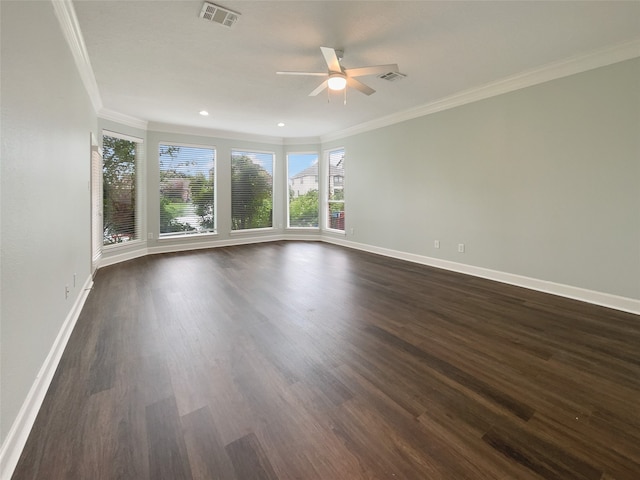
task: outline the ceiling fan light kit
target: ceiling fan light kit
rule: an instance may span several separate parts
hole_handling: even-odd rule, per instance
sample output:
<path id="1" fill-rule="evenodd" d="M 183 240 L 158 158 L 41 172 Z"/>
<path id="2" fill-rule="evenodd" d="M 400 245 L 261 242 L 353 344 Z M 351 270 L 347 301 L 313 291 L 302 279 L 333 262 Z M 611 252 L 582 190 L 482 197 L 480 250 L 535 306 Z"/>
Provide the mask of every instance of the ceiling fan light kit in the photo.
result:
<path id="1" fill-rule="evenodd" d="M 346 90 L 347 86 L 354 88 L 364 94 L 369 95 L 376 93 L 374 89 L 355 79 L 355 77 L 370 75 L 384 75 L 385 77 L 394 73 L 398 73 L 402 78 L 405 75 L 399 73 L 398 64 L 391 64 L 370 66 L 353 68 L 345 68 L 340 64 L 344 51 L 326 47 L 320 47 L 328 69 L 326 73 L 318 72 L 279 71 L 275 74 L 286 75 L 322 76 L 327 78 L 308 95 L 315 96 L 327 88 L 334 91 L 339 91 Z"/>
<path id="2" fill-rule="evenodd" d="M 327 82 L 329 90 L 340 91 L 345 89 L 347 84 L 347 80 L 344 74 L 336 73 L 332 73 L 329 77 Z"/>

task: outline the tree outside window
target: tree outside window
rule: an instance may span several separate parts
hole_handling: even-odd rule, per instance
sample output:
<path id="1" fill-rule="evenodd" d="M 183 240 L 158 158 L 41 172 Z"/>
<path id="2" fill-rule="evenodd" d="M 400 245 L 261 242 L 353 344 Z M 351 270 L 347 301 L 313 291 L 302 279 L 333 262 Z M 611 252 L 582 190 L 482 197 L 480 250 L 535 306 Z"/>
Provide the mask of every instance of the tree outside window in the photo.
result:
<path id="1" fill-rule="evenodd" d="M 160 183 L 160 236 L 167 236 L 177 234 L 191 234 L 215 232 L 215 149 L 208 147 L 201 147 L 166 144 L 160 144 L 159 149 Z"/>
<path id="2" fill-rule="evenodd" d="M 292 153 L 287 156 L 287 166 L 289 187 L 288 224 L 289 228 L 317 228 L 319 223 L 319 204 L 318 163 L 318 155 L 315 153 L 310 154 L 300 153 Z"/>
<path id="3" fill-rule="evenodd" d="M 273 224 L 273 174 L 274 154 L 269 153 L 233 151 L 231 160 L 232 222 L 232 230 L 238 230 L 262 228 L 271 228 Z"/>
<path id="4" fill-rule="evenodd" d="M 137 185 L 137 170 L 138 142 L 104 134 L 103 139 L 103 245 L 112 245 L 138 239 Z"/>

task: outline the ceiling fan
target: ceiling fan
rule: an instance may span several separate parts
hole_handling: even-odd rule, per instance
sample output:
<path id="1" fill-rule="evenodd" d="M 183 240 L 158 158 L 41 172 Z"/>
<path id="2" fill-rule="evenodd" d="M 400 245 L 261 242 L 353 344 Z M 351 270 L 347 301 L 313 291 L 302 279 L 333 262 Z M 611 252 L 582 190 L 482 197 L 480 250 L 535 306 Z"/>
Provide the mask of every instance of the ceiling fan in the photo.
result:
<path id="1" fill-rule="evenodd" d="M 322 76 L 327 78 L 316 88 L 308 96 L 316 96 L 328 87 L 331 90 L 343 90 L 348 86 L 353 88 L 367 95 L 375 93 L 374 89 L 357 80 L 356 77 L 394 72 L 399 73 L 398 64 L 391 64 L 350 68 L 344 68 L 340 63 L 344 51 L 326 47 L 320 47 L 328 68 L 328 72 L 309 72 L 279 71 L 275 74 L 283 75 Z"/>

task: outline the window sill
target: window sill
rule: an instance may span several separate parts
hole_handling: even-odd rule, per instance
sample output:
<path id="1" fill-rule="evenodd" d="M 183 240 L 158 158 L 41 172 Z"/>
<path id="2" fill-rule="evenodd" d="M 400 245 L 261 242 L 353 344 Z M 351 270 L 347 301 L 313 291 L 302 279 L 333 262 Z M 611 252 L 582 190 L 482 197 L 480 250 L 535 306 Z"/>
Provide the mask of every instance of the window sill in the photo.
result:
<path id="1" fill-rule="evenodd" d="M 132 240 L 118 243 L 103 245 L 102 248 L 103 252 L 114 251 L 131 247 L 132 248 L 143 246 L 146 245 L 144 241 L 140 239 L 135 239 L 137 240 Z"/>
<path id="2" fill-rule="evenodd" d="M 173 235 L 169 235 L 159 236 L 157 240 L 159 242 L 165 242 L 170 241 L 176 239 L 182 240 L 187 239 L 198 239 L 216 237 L 218 236 L 218 232 L 208 232 L 204 233 L 180 234 Z"/>
<path id="3" fill-rule="evenodd" d="M 274 227 L 267 227 L 263 228 L 244 229 L 240 230 L 231 230 L 229 233 L 230 236 L 234 236 L 246 234 L 254 234 L 258 233 L 269 234 L 277 233 L 277 229 Z"/>

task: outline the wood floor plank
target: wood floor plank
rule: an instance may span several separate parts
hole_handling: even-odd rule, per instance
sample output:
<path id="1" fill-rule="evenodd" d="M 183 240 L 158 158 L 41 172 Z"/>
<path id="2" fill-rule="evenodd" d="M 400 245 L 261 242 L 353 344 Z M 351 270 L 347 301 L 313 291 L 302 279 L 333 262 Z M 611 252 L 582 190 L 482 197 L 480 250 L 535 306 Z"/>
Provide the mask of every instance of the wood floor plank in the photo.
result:
<path id="1" fill-rule="evenodd" d="M 590 424 L 591 418 L 582 419 L 578 417 L 568 421 L 564 418 L 559 421 L 542 414 L 537 413 L 527 426 L 532 430 L 543 434 L 546 438 L 555 439 L 567 450 L 580 459 L 587 460 L 597 468 L 610 474 L 619 480 L 632 480 L 637 479 L 640 471 L 640 458 L 637 456 L 638 452 L 631 451 L 628 447 L 628 441 L 620 441 L 619 436 L 614 436 L 601 430 L 597 431 Z"/>
<path id="2" fill-rule="evenodd" d="M 192 474 L 194 480 L 206 480 L 218 478 L 223 478 L 227 480 L 238 480 L 235 470 L 227 454 L 210 411 L 207 406 L 181 417 L 181 421 Z"/>
<path id="3" fill-rule="evenodd" d="M 372 334 L 382 341 L 393 345 L 397 348 L 399 352 L 406 353 L 423 361 L 426 365 L 463 386 L 470 389 L 510 411 L 515 415 L 527 421 L 533 415 L 534 411 L 530 406 L 516 400 L 503 392 L 471 375 L 449 363 L 382 329 L 374 326 L 367 327 L 367 332 Z"/>
<path id="4" fill-rule="evenodd" d="M 638 480 L 640 469 L 640 317 L 539 292 L 322 243 L 310 242 L 276 242 L 143 257 L 99 270 L 14 473 L 13 480 L 157 479 L 304 480 L 418 479 L 495 480 Z"/>
<path id="5" fill-rule="evenodd" d="M 513 424 L 505 424 L 498 426 L 494 426 L 483 436 L 483 440 L 492 447 L 507 457 L 512 459 L 546 479 L 559 480 L 573 477 L 577 480 L 599 480 L 604 472 L 577 457 L 571 452 L 547 441 L 540 436 L 532 434 Z"/>
<path id="6" fill-rule="evenodd" d="M 170 397 L 147 406 L 146 411 L 146 421 L 148 440 L 150 474 L 149 478 L 155 480 L 187 480 L 193 478 L 192 475 L 186 447 L 183 436 L 175 398 Z"/>
<path id="7" fill-rule="evenodd" d="M 268 480 L 279 480 L 271 464 L 259 442 L 255 434 L 249 434 L 227 445 L 226 450 L 234 466 L 237 477 L 243 479 Z"/>
<path id="8" fill-rule="evenodd" d="M 83 421 L 83 412 L 87 409 L 89 377 L 77 367 L 68 367 L 63 369 L 59 367 L 53 379 L 13 475 L 11 479 L 49 479 L 52 471 L 59 478 L 77 478 L 78 468 L 77 461 L 81 458 Z"/>

